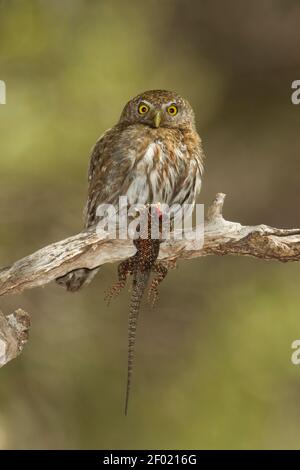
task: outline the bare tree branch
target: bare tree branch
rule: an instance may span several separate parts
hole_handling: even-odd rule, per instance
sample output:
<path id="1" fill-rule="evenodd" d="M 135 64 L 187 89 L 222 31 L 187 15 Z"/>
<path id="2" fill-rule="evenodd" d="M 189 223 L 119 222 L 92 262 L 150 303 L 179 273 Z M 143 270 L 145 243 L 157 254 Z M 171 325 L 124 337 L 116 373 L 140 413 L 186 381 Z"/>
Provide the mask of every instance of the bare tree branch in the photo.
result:
<path id="1" fill-rule="evenodd" d="M 208 210 L 204 230 L 204 243 L 201 247 L 194 237 L 177 239 L 178 232 L 172 234 L 172 238 L 162 244 L 159 258 L 168 263 L 173 263 L 178 259 L 188 259 L 210 255 L 241 255 L 250 256 L 266 260 L 277 260 L 283 262 L 300 260 L 300 229 L 283 229 L 273 228 L 265 225 L 251 226 L 244 226 L 235 222 L 226 221 L 223 217 L 222 212 L 225 195 L 219 192 Z M 135 251 L 132 241 L 99 237 L 95 230 L 89 230 L 45 247 L 30 255 L 16 262 L 11 267 L 0 269 L 0 295 L 18 293 L 24 290 L 44 285 L 78 268 L 87 268 L 92 269 L 106 263 L 113 263 L 127 258 L 133 255 Z M 0 312 L 0 367 L 16 357 L 20 354 L 28 338 L 28 332 L 30 324 L 30 316 L 21 309 L 6 317 Z"/>
<path id="2" fill-rule="evenodd" d="M 273 228 L 265 225 L 251 226 L 244 226 L 235 222 L 226 221 L 223 217 L 222 212 L 225 195 L 219 192 L 208 210 L 204 231 L 204 245 L 200 246 L 196 240 L 184 238 L 180 239 L 171 238 L 162 244 L 159 258 L 167 262 L 179 259 L 188 259 L 215 254 L 216 255 L 245 255 L 267 260 L 277 260 L 283 262 L 300 260 L 300 229 L 283 229 Z M 78 268 L 87 268 L 92 269 L 103 264 L 116 262 L 134 255 L 135 249 L 131 240 L 111 239 L 107 237 L 103 239 L 94 231 L 85 231 L 61 241 L 51 244 L 16 262 L 10 268 L 5 268 L 0 271 L 0 295 L 22 292 L 23 290 L 44 285 L 69 272 Z"/>

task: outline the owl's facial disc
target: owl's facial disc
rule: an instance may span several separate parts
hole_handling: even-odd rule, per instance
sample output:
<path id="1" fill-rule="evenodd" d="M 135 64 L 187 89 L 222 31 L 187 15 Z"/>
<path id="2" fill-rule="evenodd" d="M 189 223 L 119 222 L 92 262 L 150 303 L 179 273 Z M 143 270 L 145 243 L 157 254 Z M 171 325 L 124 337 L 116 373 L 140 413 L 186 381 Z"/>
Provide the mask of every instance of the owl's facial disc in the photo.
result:
<path id="1" fill-rule="evenodd" d="M 123 110 L 120 118 L 120 122 L 127 125 L 140 124 L 154 128 L 177 128 L 181 129 L 190 128 L 195 128 L 195 119 L 193 110 L 188 102 L 177 93 L 164 90 L 150 90 L 138 95 L 127 103 Z"/>
<path id="2" fill-rule="evenodd" d="M 137 107 L 137 111 L 140 117 L 142 122 L 151 126 L 152 127 L 158 128 L 165 125 L 172 126 L 174 123 L 173 119 L 177 114 L 179 110 L 177 103 L 172 101 L 163 103 L 158 106 L 151 103 L 145 100 L 143 100 L 138 103 Z"/>

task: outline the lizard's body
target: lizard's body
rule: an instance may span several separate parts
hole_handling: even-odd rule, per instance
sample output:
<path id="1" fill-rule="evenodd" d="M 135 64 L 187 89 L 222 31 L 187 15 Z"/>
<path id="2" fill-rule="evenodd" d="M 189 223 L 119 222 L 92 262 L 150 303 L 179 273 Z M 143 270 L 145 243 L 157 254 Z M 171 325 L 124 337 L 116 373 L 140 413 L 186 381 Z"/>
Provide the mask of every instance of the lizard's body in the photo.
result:
<path id="1" fill-rule="evenodd" d="M 167 273 L 167 268 L 161 263 L 157 261 L 161 240 L 158 238 L 151 238 L 151 229 L 153 225 L 153 220 L 149 212 L 146 233 L 140 233 L 139 237 L 134 240 L 134 244 L 137 249 L 135 255 L 121 263 L 118 268 L 118 276 L 119 282 L 113 286 L 107 296 L 108 300 L 119 293 L 126 283 L 127 277 L 130 273 L 133 277 L 132 290 L 129 313 L 128 338 L 128 357 L 127 380 L 125 407 L 125 415 L 127 415 L 129 397 L 133 367 L 137 321 L 143 296 L 148 284 L 149 279 L 152 272 L 156 274 L 151 283 L 149 290 L 148 299 L 154 304 L 158 295 L 157 288 L 159 284 L 165 277 Z"/>

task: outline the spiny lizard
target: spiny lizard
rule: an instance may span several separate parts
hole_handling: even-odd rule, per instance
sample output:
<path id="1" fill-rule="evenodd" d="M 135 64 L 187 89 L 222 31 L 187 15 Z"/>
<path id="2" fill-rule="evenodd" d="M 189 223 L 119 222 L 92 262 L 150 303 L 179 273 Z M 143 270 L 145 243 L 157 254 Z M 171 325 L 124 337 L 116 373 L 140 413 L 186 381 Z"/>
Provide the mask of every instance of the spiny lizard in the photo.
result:
<path id="1" fill-rule="evenodd" d="M 128 356 L 127 379 L 125 406 L 125 415 L 127 415 L 133 368 L 137 321 L 140 309 L 141 302 L 149 280 L 152 271 L 155 275 L 151 282 L 148 294 L 148 300 L 153 306 L 158 298 L 158 286 L 166 276 L 168 271 L 165 265 L 157 260 L 159 253 L 161 238 L 161 231 L 162 215 L 157 205 L 151 205 L 147 209 L 148 224 L 147 222 L 142 229 L 141 224 L 136 228 L 139 232 L 139 236 L 134 239 L 134 244 L 137 250 L 136 254 L 118 265 L 118 281 L 110 290 L 106 295 L 106 299 L 109 303 L 112 297 L 117 296 L 125 286 L 127 278 L 129 274 L 133 276 L 132 290 L 129 313 L 128 340 Z M 150 233 L 157 233 L 159 238 L 152 238 Z"/>

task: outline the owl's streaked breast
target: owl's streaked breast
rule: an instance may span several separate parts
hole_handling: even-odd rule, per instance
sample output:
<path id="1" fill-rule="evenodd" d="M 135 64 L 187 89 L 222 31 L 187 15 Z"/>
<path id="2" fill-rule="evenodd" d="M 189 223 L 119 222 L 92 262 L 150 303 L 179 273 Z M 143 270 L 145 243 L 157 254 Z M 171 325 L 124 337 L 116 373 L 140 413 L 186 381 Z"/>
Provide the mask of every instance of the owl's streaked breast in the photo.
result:
<path id="1" fill-rule="evenodd" d="M 138 155 L 135 157 L 131 153 L 131 158 L 136 158 L 133 164 L 131 179 L 128 189 L 126 193 L 130 205 L 138 204 L 157 203 L 173 204 L 194 203 L 195 198 L 200 189 L 201 181 L 201 169 L 197 161 L 197 155 L 190 155 L 186 143 L 179 141 L 174 144 L 159 138 L 148 144 L 143 155 Z"/>
<path id="2" fill-rule="evenodd" d="M 118 125 L 108 131 L 97 143 L 92 152 L 89 174 L 89 196 L 86 209 L 86 227 L 95 224 L 97 207 L 102 204 L 112 204 L 118 209 L 120 196 L 127 196 L 129 205 L 158 203 L 171 204 L 193 204 L 200 189 L 202 168 L 202 154 L 200 138 L 194 129 L 188 129 L 184 131 L 177 129 L 161 128 L 155 129 L 139 124 L 128 126 Z"/>

